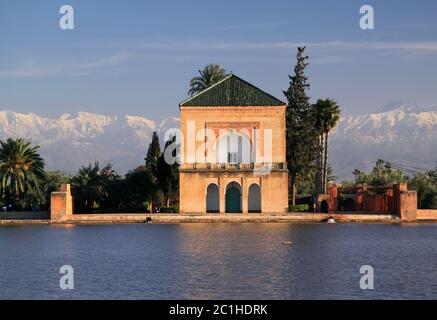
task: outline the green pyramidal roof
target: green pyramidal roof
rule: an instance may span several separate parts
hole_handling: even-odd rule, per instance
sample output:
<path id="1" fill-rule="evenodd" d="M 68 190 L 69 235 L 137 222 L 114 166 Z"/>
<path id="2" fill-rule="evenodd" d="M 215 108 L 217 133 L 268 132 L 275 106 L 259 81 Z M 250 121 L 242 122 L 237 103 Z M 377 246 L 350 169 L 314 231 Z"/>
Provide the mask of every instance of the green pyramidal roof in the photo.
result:
<path id="1" fill-rule="evenodd" d="M 274 97 L 235 75 L 231 74 L 216 84 L 208 88 L 194 96 L 180 103 L 180 106 L 184 107 L 189 106 L 201 106 L 199 107 L 208 106 L 283 106 L 287 104 Z"/>

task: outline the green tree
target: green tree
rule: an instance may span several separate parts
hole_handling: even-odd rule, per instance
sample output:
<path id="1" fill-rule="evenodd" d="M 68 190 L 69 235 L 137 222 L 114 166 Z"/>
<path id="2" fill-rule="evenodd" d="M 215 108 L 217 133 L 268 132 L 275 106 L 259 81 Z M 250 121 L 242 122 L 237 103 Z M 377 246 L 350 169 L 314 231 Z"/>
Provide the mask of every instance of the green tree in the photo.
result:
<path id="1" fill-rule="evenodd" d="M 44 207 L 47 210 L 50 205 L 50 201 L 52 191 L 53 192 L 59 191 L 61 187 L 62 184 L 67 183 L 70 181 L 70 177 L 65 175 L 62 171 L 46 171 L 45 174 L 45 181 L 42 194 L 41 203 Z"/>
<path id="2" fill-rule="evenodd" d="M 72 190 L 75 202 L 75 208 L 80 211 L 92 211 L 94 208 L 102 206 L 102 205 L 110 195 L 110 181 L 118 178 L 117 173 L 112 168 L 111 163 L 101 169 L 98 161 L 93 165 L 83 166 L 72 179 Z"/>
<path id="3" fill-rule="evenodd" d="M 419 209 L 437 209 L 437 182 L 434 175 L 433 171 L 425 173 L 415 173 L 409 183 L 409 189 L 417 191 L 417 200 Z"/>
<path id="4" fill-rule="evenodd" d="M 316 184 L 315 183 L 316 175 L 314 170 L 311 170 L 306 172 L 304 176 L 302 176 L 299 184 L 296 191 L 298 195 L 314 195 L 318 192 L 315 188 Z"/>
<path id="5" fill-rule="evenodd" d="M 309 87 L 308 79 L 305 75 L 305 69 L 308 64 L 307 62 L 308 58 L 304 53 L 305 47 L 301 48 L 299 46 L 297 54 L 297 62 L 295 67 L 293 76 L 289 76 L 290 84 L 288 90 L 284 92 L 288 102 L 286 109 L 286 152 L 289 175 L 289 183 L 291 195 L 291 202 L 295 206 L 296 192 L 296 188 L 300 181 L 310 170 L 314 170 L 317 157 L 319 152 L 318 140 L 318 132 L 315 127 L 315 121 L 313 108 L 309 101 L 307 94 Z"/>
<path id="6" fill-rule="evenodd" d="M 316 195 L 320 193 L 317 182 L 319 170 L 311 170 L 307 172 L 305 176 L 303 176 L 298 186 L 297 192 L 298 194 L 309 195 Z M 328 164 L 328 181 L 334 181 L 338 179 L 333 173 L 333 171 L 332 167 Z"/>
<path id="7" fill-rule="evenodd" d="M 51 194 L 53 192 L 59 191 L 61 187 L 61 184 L 70 182 L 70 178 L 60 171 L 46 171 L 45 174 L 44 181 L 41 186 L 38 190 L 34 190 L 30 192 L 26 192 L 20 199 L 18 203 L 18 208 L 25 210 L 47 210 L 50 208 Z"/>
<path id="8" fill-rule="evenodd" d="M 314 107 L 315 108 L 316 126 L 320 133 L 319 142 L 319 146 L 323 153 L 323 159 L 319 159 L 318 163 L 319 167 L 319 174 L 321 178 L 320 180 L 321 186 L 320 191 L 325 194 L 327 193 L 328 181 L 329 183 L 328 174 L 328 137 L 329 133 L 338 123 L 340 119 L 340 115 L 341 111 L 336 101 L 332 99 L 318 99 Z"/>
<path id="9" fill-rule="evenodd" d="M 201 76 L 193 77 L 190 82 L 190 88 L 188 92 L 189 96 L 194 96 L 207 88 L 217 83 L 222 80 L 227 76 L 228 76 L 227 71 L 217 64 L 209 64 L 202 70 L 197 70 Z"/>
<path id="10" fill-rule="evenodd" d="M 153 212 L 158 212 L 160 207 L 163 206 L 164 202 L 164 194 L 162 190 L 158 188 L 157 188 L 154 193 L 153 192 L 149 205 L 150 203 L 150 211 Z"/>
<path id="11" fill-rule="evenodd" d="M 157 167 L 159 158 L 160 158 L 161 154 L 159 139 L 159 138 L 156 132 L 153 132 L 152 139 L 152 140 L 149 146 L 145 160 L 146 167 L 148 168 L 155 177 L 159 176 L 158 175 Z"/>
<path id="12" fill-rule="evenodd" d="M 355 183 L 358 184 L 364 184 L 364 183 L 375 186 L 386 186 L 390 184 L 408 182 L 408 177 L 400 170 L 395 168 L 389 163 L 381 159 L 378 159 L 374 167 L 370 173 L 366 173 L 360 170 L 356 169 L 352 172 L 355 177 Z"/>
<path id="13" fill-rule="evenodd" d="M 5 141 L 0 141 L 0 189 L 5 198 L 12 202 L 13 205 L 16 206 L 25 193 L 39 193 L 45 180 L 44 167 L 44 161 L 38 153 L 39 146 L 33 146 L 30 140 L 19 138 L 15 139 L 9 138 Z"/>
<path id="14" fill-rule="evenodd" d="M 125 181 L 124 204 L 126 208 L 134 208 L 134 209 L 142 207 L 146 208 L 146 202 L 148 205 L 148 210 L 152 210 L 153 206 L 153 203 L 156 199 L 155 195 L 158 189 L 155 183 L 156 179 L 150 169 L 145 166 L 140 166 L 135 169 L 130 171 L 126 174 Z"/>
<path id="15" fill-rule="evenodd" d="M 353 173 L 354 177 L 354 180 L 356 185 L 361 184 L 367 183 L 367 174 L 362 171 L 358 169 L 354 169 Z"/>
<path id="16" fill-rule="evenodd" d="M 165 146 L 164 151 L 161 155 L 158 162 L 158 174 L 157 178 L 158 184 L 164 195 L 166 206 L 170 206 L 170 201 L 176 199 L 178 195 L 179 191 L 179 168 L 178 163 L 174 160 L 176 160 L 177 153 L 176 136 L 174 136 L 166 142 Z M 175 162 L 169 163 L 170 159 L 166 159 L 166 155 L 168 152 L 168 157 Z"/>
<path id="17" fill-rule="evenodd" d="M 376 186 L 384 186 L 390 184 L 407 182 L 408 178 L 401 170 L 393 168 L 393 167 L 390 163 L 385 161 L 381 159 L 378 159 L 371 173 L 370 178 L 369 184 Z"/>
<path id="18" fill-rule="evenodd" d="M 430 179 L 433 183 L 437 184 L 437 165 L 436 168 L 433 170 L 428 171 L 427 174 Z"/>

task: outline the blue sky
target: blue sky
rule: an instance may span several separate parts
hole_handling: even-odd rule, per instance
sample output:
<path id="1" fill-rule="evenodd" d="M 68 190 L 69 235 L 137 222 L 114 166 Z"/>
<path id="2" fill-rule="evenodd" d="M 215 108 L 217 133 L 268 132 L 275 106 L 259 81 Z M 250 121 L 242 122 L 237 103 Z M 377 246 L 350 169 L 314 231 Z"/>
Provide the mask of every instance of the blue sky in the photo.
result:
<path id="1" fill-rule="evenodd" d="M 294 67 L 296 46 L 306 45 L 310 63 L 308 70 L 311 86 L 310 95 L 313 100 L 323 97 L 331 97 L 337 100 L 346 114 L 358 114 L 371 112 L 396 101 L 411 101 L 423 106 L 437 104 L 437 1 L 430 0 L 338 1 L 255 1 L 193 1 L 33 1 L 1 0 L 0 8 L 0 109 L 36 113 L 48 116 L 84 111 L 107 114 L 130 114 L 159 119 L 178 114 L 178 103 L 186 98 L 189 80 L 200 68 L 209 63 L 217 63 L 281 99 L 288 84 L 288 76 Z M 359 7 L 364 4 L 373 5 L 375 12 L 375 29 L 363 31 L 359 27 Z M 59 26 L 59 7 L 64 4 L 71 4 L 75 11 L 75 30 L 61 30 Z"/>

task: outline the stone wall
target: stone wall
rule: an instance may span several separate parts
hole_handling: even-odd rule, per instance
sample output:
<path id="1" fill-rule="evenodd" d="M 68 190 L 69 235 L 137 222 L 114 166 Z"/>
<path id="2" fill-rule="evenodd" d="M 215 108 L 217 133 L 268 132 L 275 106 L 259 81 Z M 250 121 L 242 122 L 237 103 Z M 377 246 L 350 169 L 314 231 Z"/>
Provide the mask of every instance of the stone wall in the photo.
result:
<path id="1" fill-rule="evenodd" d="M 94 224 L 131 223 L 225 223 L 264 222 L 279 223 L 302 222 L 322 222 L 332 217 L 338 222 L 365 222 L 392 223 L 395 221 L 391 215 L 354 214 L 337 214 L 333 215 L 327 214 L 298 213 L 280 214 L 268 214 L 228 214 L 224 215 L 220 214 L 194 215 L 162 214 L 76 214 L 72 216 L 67 220 L 60 223 Z"/>
<path id="2" fill-rule="evenodd" d="M 0 220 L 45 220 L 50 218 L 50 216 L 49 212 L 41 211 L 37 211 L 33 212 L 31 211 L 27 211 L 25 212 L 0 212 Z"/>
<path id="3" fill-rule="evenodd" d="M 417 191 L 409 191 L 406 183 L 402 183 L 393 185 L 393 205 L 395 214 L 400 217 L 404 221 L 417 221 Z"/>
<path id="4" fill-rule="evenodd" d="M 437 220 L 437 210 L 427 209 L 418 209 L 417 212 L 417 219 L 420 220 Z"/>
<path id="5" fill-rule="evenodd" d="M 57 192 L 51 192 L 51 206 L 50 219 L 53 221 L 59 221 L 68 220 L 73 214 L 73 201 L 71 193 L 70 184 L 63 184 L 61 187 L 61 191 Z"/>
<path id="6" fill-rule="evenodd" d="M 356 203 L 354 212 L 392 214 L 398 216 L 404 221 L 415 221 L 417 218 L 417 195 L 416 191 L 409 191 L 406 183 L 390 185 L 386 187 L 372 187 L 365 184 L 350 188 L 338 188 L 335 184 L 330 187 L 329 192 L 329 212 L 334 213 L 338 212 L 338 205 L 340 194 L 345 202 L 347 201 Z"/>

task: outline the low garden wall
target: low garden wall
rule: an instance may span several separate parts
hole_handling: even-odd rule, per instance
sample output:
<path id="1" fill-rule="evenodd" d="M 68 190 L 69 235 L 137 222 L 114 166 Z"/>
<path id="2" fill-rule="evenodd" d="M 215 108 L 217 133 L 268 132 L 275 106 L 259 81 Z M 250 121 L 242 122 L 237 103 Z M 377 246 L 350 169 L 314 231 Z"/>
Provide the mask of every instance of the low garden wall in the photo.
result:
<path id="1" fill-rule="evenodd" d="M 418 209 L 417 212 L 417 219 L 420 220 L 437 220 L 437 210 L 427 209 Z"/>
<path id="2" fill-rule="evenodd" d="M 206 214 L 202 215 L 178 214 L 127 214 L 74 214 L 69 216 L 59 223 L 98 223 L 167 223 L 197 223 L 215 222 L 219 223 L 226 222 L 234 223 L 245 222 L 256 222 L 260 223 L 269 222 L 320 222 L 325 221 L 331 217 L 340 222 L 394 222 L 394 217 L 390 215 L 368 214 L 325 214 L 311 213 L 265 214 Z"/>
<path id="3" fill-rule="evenodd" d="M 12 211 L 14 212 L 0 212 L 0 220 L 45 220 L 50 219 L 50 215 L 49 212 L 41 211 L 34 211 L 36 212 L 30 211 L 22 212 L 16 211 Z"/>

